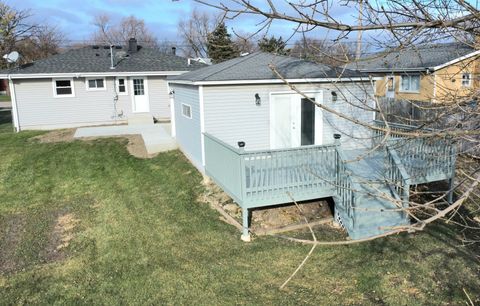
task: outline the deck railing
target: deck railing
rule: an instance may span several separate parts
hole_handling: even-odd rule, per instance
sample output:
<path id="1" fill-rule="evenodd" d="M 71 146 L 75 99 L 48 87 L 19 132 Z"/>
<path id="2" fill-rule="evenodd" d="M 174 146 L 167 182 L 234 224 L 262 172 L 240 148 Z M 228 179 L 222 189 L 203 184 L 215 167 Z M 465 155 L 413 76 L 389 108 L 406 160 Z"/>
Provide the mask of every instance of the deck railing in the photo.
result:
<path id="1" fill-rule="evenodd" d="M 389 187 L 393 189 L 393 193 L 394 197 L 398 196 L 403 208 L 407 208 L 409 204 L 409 196 L 411 181 L 410 177 L 401 160 L 396 150 L 392 147 L 387 144 L 386 148 L 387 164 L 387 175 L 388 183 Z"/>
<path id="2" fill-rule="evenodd" d="M 278 204 L 291 202 L 291 197 L 298 201 L 333 195 L 335 190 L 337 154 L 336 145 L 304 146 L 298 148 L 267 150 L 246 151 L 232 146 L 205 132 L 205 170 L 207 175 L 211 177 L 238 203 L 243 206 L 249 207 Z"/>
<path id="3" fill-rule="evenodd" d="M 390 149 L 395 149 L 409 176 L 414 184 L 437 180 L 448 179 L 454 175 L 456 156 L 456 145 L 452 138 L 426 137 L 413 138 L 394 132 L 424 131 L 434 131 L 431 129 L 421 129 L 420 127 L 389 123 L 391 133 L 387 142 Z M 386 132 L 375 130 L 376 144 Z M 385 123 L 380 121 L 375 121 L 375 124 L 380 127 L 386 127 Z"/>
<path id="4" fill-rule="evenodd" d="M 348 160 L 340 146 L 336 146 L 336 167 L 337 171 L 336 186 L 336 194 L 339 199 L 338 205 L 342 206 L 342 207 L 352 222 L 356 221 L 354 217 L 357 198 L 355 191 L 361 190 L 356 182 L 352 179 L 352 174 L 349 170 L 347 165 L 344 161 Z M 352 223 L 352 227 L 354 227 L 356 223 Z"/>

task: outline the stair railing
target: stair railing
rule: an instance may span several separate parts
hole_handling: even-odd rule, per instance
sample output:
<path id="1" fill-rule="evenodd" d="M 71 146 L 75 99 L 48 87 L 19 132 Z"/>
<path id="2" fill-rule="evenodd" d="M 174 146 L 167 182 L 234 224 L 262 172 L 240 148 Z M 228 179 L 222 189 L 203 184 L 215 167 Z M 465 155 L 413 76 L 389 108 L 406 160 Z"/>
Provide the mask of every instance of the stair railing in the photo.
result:
<path id="1" fill-rule="evenodd" d="M 393 194 L 396 199 L 401 201 L 404 209 L 408 208 L 409 204 L 409 194 L 410 190 L 411 180 L 396 150 L 389 143 L 385 146 L 387 153 L 387 176 L 388 184 Z M 406 216 L 406 212 L 404 212 L 405 218 Z"/>
<path id="2" fill-rule="evenodd" d="M 340 200 L 341 204 L 345 210 L 348 216 L 352 221 L 352 227 L 355 227 L 355 214 L 356 202 L 359 197 L 356 191 L 360 190 L 357 182 L 353 180 L 351 172 L 345 162 L 347 159 L 343 151 L 340 146 L 339 135 L 335 133 L 336 153 L 336 193 Z"/>

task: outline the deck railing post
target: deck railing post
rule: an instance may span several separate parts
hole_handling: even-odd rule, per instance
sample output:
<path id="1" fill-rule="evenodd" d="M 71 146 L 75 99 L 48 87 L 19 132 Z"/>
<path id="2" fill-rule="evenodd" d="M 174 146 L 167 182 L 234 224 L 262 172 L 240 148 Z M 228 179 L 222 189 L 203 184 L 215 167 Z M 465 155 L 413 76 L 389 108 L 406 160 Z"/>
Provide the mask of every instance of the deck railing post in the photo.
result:
<path id="1" fill-rule="evenodd" d="M 249 231 L 249 212 L 248 208 L 242 208 L 242 231 L 241 240 L 243 240 L 245 242 L 250 242 L 251 240 L 250 234 Z"/>

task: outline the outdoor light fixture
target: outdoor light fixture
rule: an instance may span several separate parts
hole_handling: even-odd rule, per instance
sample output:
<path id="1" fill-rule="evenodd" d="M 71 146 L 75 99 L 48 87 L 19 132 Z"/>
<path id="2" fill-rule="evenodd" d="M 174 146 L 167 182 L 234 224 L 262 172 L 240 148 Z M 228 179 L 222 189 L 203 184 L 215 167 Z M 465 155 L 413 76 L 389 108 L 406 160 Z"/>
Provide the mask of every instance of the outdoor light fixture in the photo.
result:
<path id="1" fill-rule="evenodd" d="M 244 148 L 245 146 L 245 142 L 244 141 L 240 141 L 237 143 L 239 148 Z"/>
<path id="2" fill-rule="evenodd" d="M 258 93 L 256 93 L 255 96 L 255 104 L 258 106 L 262 105 L 261 104 L 261 99 Z"/>
<path id="3" fill-rule="evenodd" d="M 334 91 L 331 92 L 332 97 L 332 101 L 334 102 L 337 101 L 338 97 L 336 92 Z"/>
<path id="4" fill-rule="evenodd" d="M 169 95 L 172 96 L 176 93 L 175 92 L 174 90 L 170 90 Z"/>

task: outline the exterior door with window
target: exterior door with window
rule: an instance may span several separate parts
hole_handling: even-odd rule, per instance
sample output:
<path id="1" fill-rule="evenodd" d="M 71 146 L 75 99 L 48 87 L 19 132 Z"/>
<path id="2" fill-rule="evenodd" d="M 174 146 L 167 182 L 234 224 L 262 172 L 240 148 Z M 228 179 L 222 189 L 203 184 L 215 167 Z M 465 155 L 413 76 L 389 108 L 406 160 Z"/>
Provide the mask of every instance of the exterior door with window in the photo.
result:
<path id="1" fill-rule="evenodd" d="M 395 96 L 395 81 L 394 76 L 389 76 L 387 77 L 386 88 L 386 97 L 389 98 L 394 98 Z"/>
<path id="2" fill-rule="evenodd" d="M 307 145 L 318 145 L 322 144 L 322 129 L 323 125 L 321 109 L 309 100 L 297 94 L 273 94 L 271 97 L 270 129 L 271 141 L 271 149 L 292 148 Z M 316 101 L 320 100 L 319 94 L 308 95 L 311 100 Z"/>
<path id="3" fill-rule="evenodd" d="M 149 112 L 149 101 L 147 93 L 148 92 L 147 83 L 145 78 L 141 78 L 135 77 L 137 78 L 132 78 L 132 83 L 133 105 L 133 112 Z"/>

